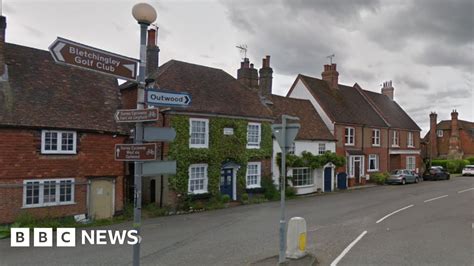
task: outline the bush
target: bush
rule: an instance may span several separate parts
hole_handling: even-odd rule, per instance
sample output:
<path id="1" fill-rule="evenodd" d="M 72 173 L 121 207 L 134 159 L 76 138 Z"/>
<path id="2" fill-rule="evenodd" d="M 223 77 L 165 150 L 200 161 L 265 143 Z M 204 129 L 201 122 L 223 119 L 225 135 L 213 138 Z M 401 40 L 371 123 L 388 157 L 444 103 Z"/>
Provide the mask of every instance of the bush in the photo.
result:
<path id="1" fill-rule="evenodd" d="M 148 217 L 156 217 L 163 216 L 167 214 L 167 210 L 163 208 L 159 208 L 156 204 L 157 203 L 151 203 L 146 205 L 145 205 L 143 209 L 144 214 Z"/>
<path id="2" fill-rule="evenodd" d="M 231 199 L 229 195 L 226 194 L 222 196 L 221 201 L 224 203 L 229 203 Z"/>
<path id="3" fill-rule="evenodd" d="M 264 178 L 262 178 L 261 182 L 262 186 L 264 189 L 264 197 L 269 200 L 271 201 L 276 200 L 278 200 L 280 196 L 280 194 L 274 183 L 272 179 L 268 177 Z"/>
<path id="4" fill-rule="evenodd" d="M 474 157 L 470 157 L 465 160 L 469 161 L 470 166 L 471 165 L 474 165 Z"/>
<path id="5" fill-rule="evenodd" d="M 370 175 L 370 180 L 378 184 L 384 184 L 389 176 L 389 174 L 385 172 L 386 173 L 374 173 Z"/>
<path id="6" fill-rule="evenodd" d="M 285 188 L 285 192 L 286 198 L 291 199 L 296 197 L 296 189 L 294 187 L 288 186 Z"/>
<path id="7" fill-rule="evenodd" d="M 247 193 L 243 193 L 241 197 L 241 202 L 244 204 L 248 204 L 249 202 L 249 194 Z"/>
<path id="8" fill-rule="evenodd" d="M 435 159 L 431 161 L 431 165 L 434 166 L 441 166 L 445 169 L 447 169 L 447 166 L 448 160 Z M 429 166 L 429 163 L 428 164 Z"/>
<path id="9" fill-rule="evenodd" d="M 467 160 L 448 160 L 446 165 L 448 166 L 446 168 L 448 172 L 453 173 L 461 173 L 463 168 L 465 167 L 465 165 L 469 164 L 469 161 Z"/>

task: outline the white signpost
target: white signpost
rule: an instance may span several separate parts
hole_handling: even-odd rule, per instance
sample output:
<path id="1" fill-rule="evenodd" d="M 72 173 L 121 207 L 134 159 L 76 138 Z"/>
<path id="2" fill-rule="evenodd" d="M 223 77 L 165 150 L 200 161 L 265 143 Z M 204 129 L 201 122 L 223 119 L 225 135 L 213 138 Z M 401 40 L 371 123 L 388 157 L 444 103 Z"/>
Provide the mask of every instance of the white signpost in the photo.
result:
<path id="1" fill-rule="evenodd" d="M 188 93 L 178 92 L 171 92 L 152 89 L 145 89 L 146 96 L 145 100 L 148 105 L 159 106 L 183 107 L 189 106 L 191 102 L 191 97 Z"/>

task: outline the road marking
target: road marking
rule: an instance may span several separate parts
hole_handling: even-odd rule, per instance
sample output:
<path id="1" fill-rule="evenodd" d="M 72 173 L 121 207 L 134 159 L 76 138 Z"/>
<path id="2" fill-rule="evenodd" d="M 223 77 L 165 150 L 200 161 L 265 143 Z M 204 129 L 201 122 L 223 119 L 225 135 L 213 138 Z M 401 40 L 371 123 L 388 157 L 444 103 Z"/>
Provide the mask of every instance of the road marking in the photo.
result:
<path id="1" fill-rule="evenodd" d="M 342 253 L 329 265 L 332 266 L 336 266 L 339 262 L 350 250 L 357 242 L 361 240 L 363 236 L 368 232 L 366 231 L 364 231 L 342 251 Z"/>
<path id="2" fill-rule="evenodd" d="M 393 212 L 388 214 L 377 221 L 376 222 L 377 224 L 381 222 L 392 215 L 404 210 L 414 206 L 413 204 L 408 206 L 407 206 L 397 210 Z"/>
<path id="3" fill-rule="evenodd" d="M 439 199 L 446 197 L 448 197 L 448 195 L 444 195 L 442 196 L 441 196 L 430 199 L 424 201 L 425 203 Z"/>
<path id="4" fill-rule="evenodd" d="M 456 192 L 458 193 L 462 193 L 467 191 L 474 190 L 474 188 L 471 188 L 463 190 Z"/>

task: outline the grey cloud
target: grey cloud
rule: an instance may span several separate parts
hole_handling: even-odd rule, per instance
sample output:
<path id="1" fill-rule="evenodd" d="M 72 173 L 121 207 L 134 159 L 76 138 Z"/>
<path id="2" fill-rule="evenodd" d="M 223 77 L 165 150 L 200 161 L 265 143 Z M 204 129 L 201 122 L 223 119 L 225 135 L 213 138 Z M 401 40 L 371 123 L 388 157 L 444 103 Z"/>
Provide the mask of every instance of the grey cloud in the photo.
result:
<path id="1" fill-rule="evenodd" d="M 426 89 L 428 88 L 428 84 L 427 82 L 420 79 L 417 79 L 412 77 L 408 75 L 403 75 L 405 76 L 396 76 L 395 79 L 397 83 L 401 83 L 407 87 L 411 90 L 415 89 Z"/>
<path id="2" fill-rule="evenodd" d="M 6 13 L 12 15 L 12 14 L 16 14 L 16 10 L 13 8 L 7 3 L 3 3 L 2 9 L 3 7 L 3 13 Z"/>
<path id="3" fill-rule="evenodd" d="M 41 31 L 35 28 L 31 27 L 27 25 L 22 25 L 30 34 L 36 37 L 40 37 L 44 36 L 44 32 Z"/>
<path id="4" fill-rule="evenodd" d="M 474 51 L 472 46 L 457 46 L 439 45 L 434 46 L 430 46 L 425 49 L 415 58 L 418 62 L 426 65 L 435 66 L 450 66 L 459 67 L 463 68 L 468 71 L 472 71 L 474 67 Z"/>

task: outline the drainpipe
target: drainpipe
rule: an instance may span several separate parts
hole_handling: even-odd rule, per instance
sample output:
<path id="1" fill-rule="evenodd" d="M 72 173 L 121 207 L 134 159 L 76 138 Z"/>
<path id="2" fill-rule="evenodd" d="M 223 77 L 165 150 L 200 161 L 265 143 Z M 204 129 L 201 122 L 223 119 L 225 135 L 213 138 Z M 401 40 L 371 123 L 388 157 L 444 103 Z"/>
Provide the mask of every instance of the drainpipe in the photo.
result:
<path id="1" fill-rule="evenodd" d="M 362 127 L 362 144 L 361 142 L 362 146 L 361 149 L 363 156 L 363 161 L 361 162 L 364 162 L 363 167 L 364 177 L 362 178 L 367 179 L 365 177 L 366 172 L 365 169 L 366 166 L 365 165 L 365 160 L 364 145 L 365 139 L 364 139 L 365 124 L 363 124 Z M 362 180 L 359 180 L 359 183 L 361 183 L 360 181 Z M 359 177 L 361 178 L 363 177 Z"/>
<path id="2" fill-rule="evenodd" d="M 161 175 L 160 178 L 160 208 L 164 207 L 163 206 L 163 195 L 164 187 L 163 189 L 164 183 L 164 175 Z M 165 142 L 162 142 L 161 145 L 161 151 L 160 158 L 162 162 L 164 159 L 164 148 Z M 163 119 L 162 126 L 164 129 L 165 125 L 165 121 L 166 115 L 165 117 L 165 112 L 163 112 Z"/>
<path id="3" fill-rule="evenodd" d="M 391 173 L 390 172 L 391 170 L 390 167 L 390 160 L 391 162 L 390 153 L 390 127 L 388 127 L 387 132 L 387 172 Z"/>

